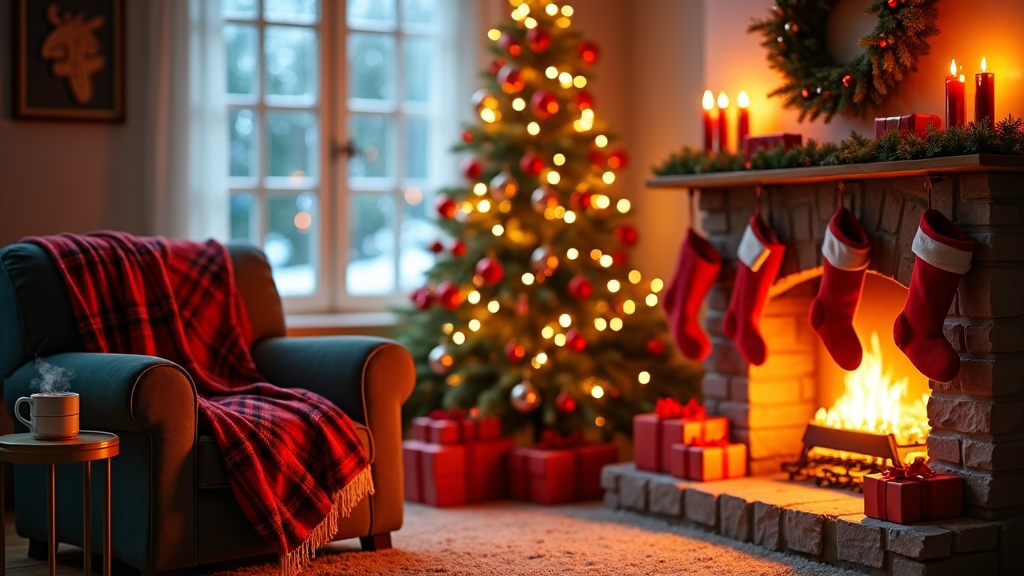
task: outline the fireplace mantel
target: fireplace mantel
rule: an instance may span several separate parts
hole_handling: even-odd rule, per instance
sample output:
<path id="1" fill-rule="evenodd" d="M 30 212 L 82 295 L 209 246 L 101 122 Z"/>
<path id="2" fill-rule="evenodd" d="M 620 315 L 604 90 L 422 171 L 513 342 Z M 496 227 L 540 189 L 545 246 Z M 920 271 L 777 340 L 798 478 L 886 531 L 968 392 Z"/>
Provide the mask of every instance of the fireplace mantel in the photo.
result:
<path id="1" fill-rule="evenodd" d="M 672 188 L 707 189 L 765 185 L 778 185 L 853 180 L 861 180 L 932 176 L 984 172 L 1024 172 L 1024 157 L 986 154 L 947 157 L 919 160 L 782 169 L 716 172 L 700 174 L 661 176 L 650 179 L 646 182 L 648 188 Z"/>

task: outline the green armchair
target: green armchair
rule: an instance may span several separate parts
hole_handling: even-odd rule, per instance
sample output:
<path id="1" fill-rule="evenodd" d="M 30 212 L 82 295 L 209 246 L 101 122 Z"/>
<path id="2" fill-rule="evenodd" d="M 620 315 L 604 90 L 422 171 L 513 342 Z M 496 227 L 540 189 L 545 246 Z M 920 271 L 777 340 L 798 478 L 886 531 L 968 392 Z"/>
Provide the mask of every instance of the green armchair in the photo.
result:
<path id="1" fill-rule="evenodd" d="M 230 490 L 223 460 L 212 437 L 202 435 L 197 426 L 196 390 L 186 371 L 171 362 L 155 357 L 84 352 L 64 283 L 50 257 L 36 245 L 21 243 L 0 250 L 0 369 L 6 406 L 11 413 L 16 398 L 30 394 L 31 380 L 38 375 L 33 360 L 38 354 L 50 363 L 74 371 L 70 389 L 81 394 L 81 428 L 114 432 L 120 437 L 121 453 L 112 460 L 112 554 L 145 574 L 178 574 L 186 567 L 270 553 L 274 550 L 250 526 Z M 302 387 L 324 396 L 350 415 L 370 458 L 376 494 L 366 497 L 341 524 L 334 540 L 360 537 L 364 550 L 390 547 L 390 533 L 402 527 L 401 405 L 410 394 L 416 377 L 412 359 L 404 348 L 388 340 L 366 337 L 287 338 L 281 304 L 266 260 L 258 249 L 234 244 L 229 248 L 236 275 L 236 282 L 251 319 L 254 341 L 251 352 L 263 376 L 279 387 Z M 14 481 L 17 534 L 30 539 L 29 556 L 45 559 L 47 531 L 44 465 L 15 465 Z M 83 538 L 82 481 L 81 465 L 58 465 L 57 478 L 57 541 L 81 546 Z M 93 537 L 102 534 L 100 514 L 93 514 Z M 95 502 L 100 502 L 101 476 L 93 482 Z"/>

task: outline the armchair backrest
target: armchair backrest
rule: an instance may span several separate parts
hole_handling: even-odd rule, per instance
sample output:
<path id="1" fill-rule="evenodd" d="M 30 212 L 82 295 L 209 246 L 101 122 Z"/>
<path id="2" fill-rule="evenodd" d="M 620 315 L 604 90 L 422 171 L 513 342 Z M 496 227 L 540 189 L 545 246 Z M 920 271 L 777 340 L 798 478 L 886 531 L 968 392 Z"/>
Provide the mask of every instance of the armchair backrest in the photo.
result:
<path id="1" fill-rule="evenodd" d="M 38 244 L 18 243 L 0 250 L 0 378 L 7 378 L 22 365 L 36 357 L 85 350 L 78 332 L 70 299 L 63 280 L 49 255 Z M 252 326 L 254 343 L 268 337 L 283 336 L 285 332 L 284 315 L 268 261 L 259 249 L 249 245 L 229 244 L 238 290 L 247 308 Z"/>

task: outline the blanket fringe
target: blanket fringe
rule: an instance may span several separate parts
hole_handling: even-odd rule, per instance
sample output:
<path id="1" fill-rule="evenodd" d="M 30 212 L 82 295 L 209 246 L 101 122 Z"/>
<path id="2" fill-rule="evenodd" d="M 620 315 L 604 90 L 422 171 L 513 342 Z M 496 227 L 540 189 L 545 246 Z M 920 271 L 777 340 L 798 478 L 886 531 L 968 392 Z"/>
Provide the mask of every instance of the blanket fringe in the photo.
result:
<path id="1" fill-rule="evenodd" d="M 313 529 L 304 542 L 294 550 L 285 555 L 280 557 L 280 576 L 296 576 L 314 559 L 316 551 L 331 541 L 338 530 L 338 522 L 340 518 L 350 516 L 352 510 L 365 496 L 374 494 L 374 489 L 370 465 L 360 472 L 341 490 L 334 495 L 334 502 L 330 511 L 321 523 Z"/>

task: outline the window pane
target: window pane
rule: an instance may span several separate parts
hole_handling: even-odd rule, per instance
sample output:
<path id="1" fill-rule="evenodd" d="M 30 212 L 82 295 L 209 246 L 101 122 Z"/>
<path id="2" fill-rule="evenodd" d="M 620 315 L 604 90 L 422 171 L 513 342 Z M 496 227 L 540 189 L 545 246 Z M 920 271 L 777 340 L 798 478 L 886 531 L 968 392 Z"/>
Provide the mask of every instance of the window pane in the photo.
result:
<path id="1" fill-rule="evenodd" d="M 405 100 L 420 102 L 427 102 L 430 98 L 431 67 L 434 42 L 426 38 L 408 37 L 403 42 L 403 57 Z"/>
<path id="2" fill-rule="evenodd" d="M 395 21 L 395 0 L 348 0 L 347 5 L 347 19 L 350 26 L 369 25 L 393 25 Z"/>
<path id="3" fill-rule="evenodd" d="M 318 18 L 318 4 L 317 0 L 264 0 L 264 18 L 269 21 L 284 22 L 302 24 L 311 24 L 316 22 Z"/>
<path id="4" fill-rule="evenodd" d="M 403 291 L 408 291 L 422 286 L 426 281 L 426 273 L 433 266 L 435 257 L 426 247 L 441 235 L 434 221 L 428 215 L 428 207 L 433 205 L 432 201 L 425 200 L 421 194 L 411 194 L 407 192 L 405 196 L 406 204 L 400 232 L 400 286 Z"/>
<path id="5" fill-rule="evenodd" d="M 230 150 L 230 177 L 253 177 L 257 176 L 256 163 L 256 124 L 257 120 L 255 111 L 248 109 L 236 109 L 229 112 Z"/>
<path id="6" fill-rule="evenodd" d="M 312 103 L 316 101 L 317 83 L 317 36 L 315 30 L 308 28 L 268 26 L 265 33 L 266 85 L 266 95 L 271 96 L 286 96 L 293 97 L 304 103 Z"/>
<path id="7" fill-rule="evenodd" d="M 255 244 L 254 197 L 252 193 L 236 193 L 231 196 L 230 203 L 230 236 L 231 240 L 243 241 Z"/>
<path id="8" fill-rule="evenodd" d="M 349 114 L 349 132 L 360 154 L 350 158 L 349 165 L 349 176 L 354 178 L 365 177 L 393 177 L 395 173 L 393 148 L 394 144 L 394 124 L 392 116 L 364 114 Z"/>
<path id="9" fill-rule="evenodd" d="M 267 201 L 267 220 L 268 228 L 264 243 L 264 251 L 271 265 L 274 279 L 279 293 L 283 296 L 299 296 L 312 294 L 316 290 L 317 276 L 317 263 L 316 252 L 319 218 L 316 195 L 310 191 L 296 195 L 285 195 L 270 196 Z"/>
<path id="10" fill-rule="evenodd" d="M 348 39 L 349 97 L 384 100 L 395 99 L 395 41 L 393 36 L 380 34 L 362 33 L 350 33 Z"/>
<path id="11" fill-rule="evenodd" d="M 405 178 L 424 179 L 428 176 L 427 171 L 427 149 L 428 119 L 424 117 L 418 117 L 410 116 L 405 119 L 405 136 L 404 140 L 405 152 Z"/>
<path id="12" fill-rule="evenodd" d="M 229 94 L 255 94 L 257 90 L 257 30 L 255 26 L 227 24 L 224 28 L 224 40 L 226 49 L 227 79 L 227 90 Z"/>
<path id="13" fill-rule="evenodd" d="M 222 13 L 226 18 L 245 19 L 254 19 L 257 15 L 257 0 L 222 0 Z"/>
<path id="14" fill-rule="evenodd" d="M 379 295 L 392 293 L 395 288 L 394 268 L 395 258 L 394 226 L 395 218 L 395 208 L 392 196 L 377 194 L 352 194 L 350 201 L 349 229 L 351 230 L 349 256 L 346 271 L 346 288 L 350 295 Z"/>
<path id="15" fill-rule="evenodd" d="M 268 138 L 268 168 L 267 175 L 273 177 L 314 178 L 318 176 L 318 128 L 317 115 L 312 112 L 287 112 L 273 111 L 267 112 Z"/>
<path id="16" fill-rule="evenodd" d="M 437 10 L 437 0 L 401 0 L 402 4 L 402 22 L 408 24 L 434 24 L 434 15 Z"/>

